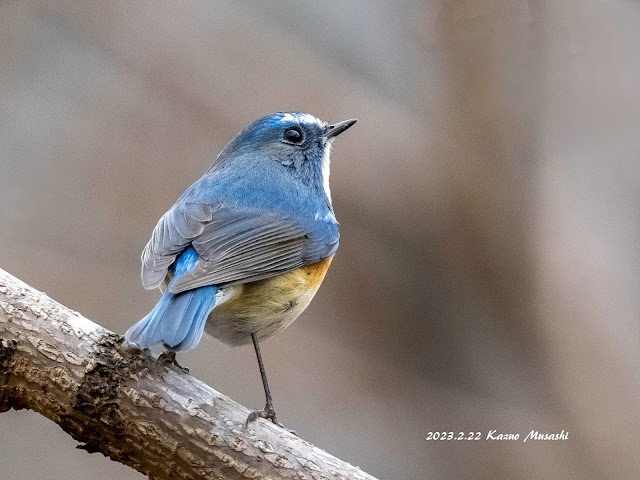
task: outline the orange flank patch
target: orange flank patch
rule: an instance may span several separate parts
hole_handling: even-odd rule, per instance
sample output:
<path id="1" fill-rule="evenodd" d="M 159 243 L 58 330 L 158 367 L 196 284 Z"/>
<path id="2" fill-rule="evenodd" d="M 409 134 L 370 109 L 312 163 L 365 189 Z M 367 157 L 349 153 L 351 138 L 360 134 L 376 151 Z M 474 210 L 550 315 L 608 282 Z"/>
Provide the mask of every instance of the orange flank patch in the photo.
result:
<path id="1" fill-rule="evenodd" d="M 300 269 L 294 271 L 291 273 L 300 271 L 303 273 L 310 288 L 317 287 L 321 284 L 331 263 L 333 257 L 330 257 L 300 268 Z"/>
<path id="2" fill-rule="evenodd" d="M 331 263 L 330 257 L 274 277 L 232 286 L 233 292 L 230 299 L 216 307 L 211 313 L 209 328 L 215 328 L 217 337 L 231 344 L 247 343 L 247 332 L 256 332 L 260 338 L 266 338 L 290 324 L 307 306 L 319 288 Z"/>

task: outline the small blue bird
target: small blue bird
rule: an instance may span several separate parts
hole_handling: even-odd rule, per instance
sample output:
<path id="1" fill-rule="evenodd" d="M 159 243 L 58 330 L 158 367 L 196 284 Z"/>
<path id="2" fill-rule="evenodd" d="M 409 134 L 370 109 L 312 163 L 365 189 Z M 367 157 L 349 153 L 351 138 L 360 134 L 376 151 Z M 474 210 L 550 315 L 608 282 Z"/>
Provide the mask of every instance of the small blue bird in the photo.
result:
<path id="1" fill-rule="evenodd" d="M 261 118 L 242 131 L 226 146 L 206 173 L 185 191 L 171 209 L 161 217 L 142 253 L 142 284 L 147 289 L 159 287 L 164 291 L 159 301 L 149 314 L 130 328 L 125 334 L 127 341 L 141 348 L 163 346 L 167 351 L 160 357 L 177 365 L 174 352 L 194 349 L 205 332 L 227 344 L 235 346 L 253 342 L 266 396 L 265 408 L 250 415 L 246 424 L 258 417 L 267 418 L 279 426 L 269 389 L 258 343 L 290 325 L 306 308 L 319 288 L 338 246 L 339 240 L 338 225 L 333 210 L 329 185 L 330 148 L 333 140 L 357 121 L 352 119 L 330 125 L 307 113 L 276 113 Z"/>

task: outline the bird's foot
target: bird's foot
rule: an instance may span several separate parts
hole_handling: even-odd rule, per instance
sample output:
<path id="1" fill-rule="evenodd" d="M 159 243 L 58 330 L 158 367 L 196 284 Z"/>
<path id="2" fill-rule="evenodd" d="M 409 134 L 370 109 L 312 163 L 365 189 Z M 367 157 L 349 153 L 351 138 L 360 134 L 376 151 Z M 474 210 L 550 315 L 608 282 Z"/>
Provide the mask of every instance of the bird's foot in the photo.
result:
<path id="1" fill-rule="evenodd" d="M 250 423 L 258 418 L 262 418 L 271 420 L 274 424 L 286 430 L 294 435 L 297 435 L 295 431 L 286 428 L 279 422 L 277 418 L 275 409 L 271 403 L 266 403 L 264 410 L 253 410 L 249 415 L 246 420 L 245 427 L 248 427 L 249 423 Z"/>
<path id="2" fill-rule="evenodd" d="M 187 374 L 189 373 L 189 369 L 180 365 L 176 359 L 176 352 L 168 350 L 159 355 L 156 364 L 161 364 L 167 366 L 173 365 L 179 370 Z"/>

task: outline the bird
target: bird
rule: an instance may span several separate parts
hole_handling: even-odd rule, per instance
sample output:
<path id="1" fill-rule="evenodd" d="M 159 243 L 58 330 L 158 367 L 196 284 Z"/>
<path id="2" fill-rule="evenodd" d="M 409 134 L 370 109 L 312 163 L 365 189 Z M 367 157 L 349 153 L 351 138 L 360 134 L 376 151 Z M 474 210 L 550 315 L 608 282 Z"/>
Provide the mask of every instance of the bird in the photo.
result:
<path id="1" fill-rule="evenodd" d="M 308 113 L 278 112 L 260 118 L 241 131 L 221 152 L 207 171 L 187 189 L 157 223 L 141 255 L 141 278 L 144 289 L 161 288 L 161 297 L 151 312 L 128 329 L 125 335 L 126 341 L 139 348 L 163 347 L 164 351 L 157 359 L 185 370 L 176 360 L 176 352 L 188 351 L 196 347 L 205 333 L 231 346 L 253 344 L 262 380 L 265 397 L 265 409 L 250 412 L 245 425 L 258 418 L 265 418 L 280 426 L 269 388 L 259 344 L 288 326 L 305 310 L 320 287 L 339 245 L 339 230 L 333 206 L 329 182 L 331 148 L 335 138 L 355 124 L 356 118 L 330 124 Z"/>

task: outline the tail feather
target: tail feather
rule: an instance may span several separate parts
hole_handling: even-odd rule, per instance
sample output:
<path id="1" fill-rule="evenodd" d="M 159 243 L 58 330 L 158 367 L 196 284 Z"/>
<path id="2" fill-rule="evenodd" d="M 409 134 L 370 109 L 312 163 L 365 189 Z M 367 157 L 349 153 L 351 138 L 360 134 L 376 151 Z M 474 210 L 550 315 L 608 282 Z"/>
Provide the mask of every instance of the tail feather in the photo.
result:
<path id="1" fill-rule="evenodd" d="M 158 303 L 150 313 L 131 327 L 125 334 L 126 341 L 142 348 L 148 348 L 158 345 L 162 345 L 175 351 L 188 350 L 194 348 L 200 341 L 208 315 L 214 307 L 217 288 L 213 286 L 205 286 L 175 294 L 166 289 Z"/>

